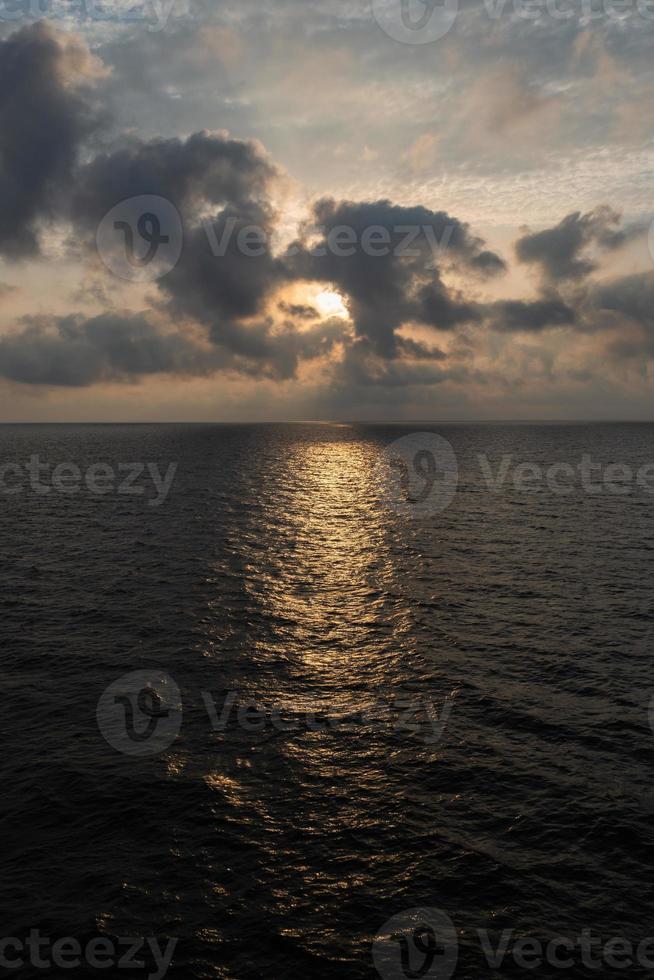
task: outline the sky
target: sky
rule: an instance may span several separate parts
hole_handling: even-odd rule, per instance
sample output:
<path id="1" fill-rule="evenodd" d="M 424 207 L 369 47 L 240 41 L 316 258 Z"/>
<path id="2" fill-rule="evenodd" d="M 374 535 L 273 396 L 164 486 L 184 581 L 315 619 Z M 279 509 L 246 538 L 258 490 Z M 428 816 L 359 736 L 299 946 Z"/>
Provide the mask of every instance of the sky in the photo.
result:
<path id="1" fill-rule="evenodd" d="M 650 419 L 654 418 L 654 61 L 654 0 L 144 0 L 0 0 L 0 421 L 252 421 L 283 420 Z"/>

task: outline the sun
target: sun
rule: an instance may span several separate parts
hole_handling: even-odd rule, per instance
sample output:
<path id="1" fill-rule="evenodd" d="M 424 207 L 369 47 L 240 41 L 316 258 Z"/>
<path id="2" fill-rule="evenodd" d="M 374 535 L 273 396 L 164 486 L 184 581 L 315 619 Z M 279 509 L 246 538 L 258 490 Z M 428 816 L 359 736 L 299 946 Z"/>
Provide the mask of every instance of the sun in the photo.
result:
<path id="1" fill-rule="evenodd" d="M 314 301 L 315 306 L 321 316 L 325 318 L 332 317 L 336 317 L 349 318 L 349 313 L 342 297 L 338 292 L 328 289 L 324 289 L 315 296 Z"/>

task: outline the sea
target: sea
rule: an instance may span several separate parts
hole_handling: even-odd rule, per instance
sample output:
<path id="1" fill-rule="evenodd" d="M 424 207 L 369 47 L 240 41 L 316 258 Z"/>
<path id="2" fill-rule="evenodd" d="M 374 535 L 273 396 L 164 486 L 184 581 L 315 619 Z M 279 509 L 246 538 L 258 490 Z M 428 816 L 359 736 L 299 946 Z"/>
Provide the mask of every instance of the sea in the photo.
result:
<path id="1" fill-rule="evenodd" d="M 156 976 L 154 965 L 43 967 L 15 955 L 34 931 L 51 942 L 72 936 L 82 948 L 100 937 L 117 946 L 130 936 L 176 942 L 167 977 L 288 980 L 635 976 L 654 976 L 654 821 L 654 425 L 631 423 L 414 423 L 400 424 L 10 425 L 0 426 L 1 661 L 1 936 L 6 976 Z M 621 940 L 633 948 L 630 965 L 611 966 Z"/>

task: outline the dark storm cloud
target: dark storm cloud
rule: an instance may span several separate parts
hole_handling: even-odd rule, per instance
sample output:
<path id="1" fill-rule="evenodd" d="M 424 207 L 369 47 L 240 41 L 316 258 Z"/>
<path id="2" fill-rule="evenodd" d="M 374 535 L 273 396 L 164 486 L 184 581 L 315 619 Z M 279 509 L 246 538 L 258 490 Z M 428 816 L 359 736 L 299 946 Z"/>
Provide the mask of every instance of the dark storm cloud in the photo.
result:
<path id="1" fill-rule="evenodd" d="M 120 201 L 143 195 L 157 195 L 175 204 L 181 215 L 185 231 L 182 254 L 176 266 L 159 284 L 162 304 L 172 319 L 190 318 L 204 325 L 213 344 L 223 349 L 229 363 L 240 364 L 245 373 L 286 377 L 292 374 L 303 344 L 292 345 L 273 336 L 266 315 L 267 300 L 287 275 L 284 265 L 271 254 L 271 242 L 275 227 L 275 214 L 267 196 L 278 173 L 256 144 L 227 138 L 224 134 L 201 132 L 184 139 L 139 141 L 110 154 L 101 154 L 81 170 L 71 212 L 77 227 L 93 232 L 104 215 Z M 241 323 L 258 317 L 260 323 Z M 256 236 L 253 247 L 248 234 Z"/>
<path id="2" fill-rule="evenodd" d="M 81 142 L 97 125 L 97 116 L 87 99 L 75 86 L 90 74 L 93 66 L 89 53 L 75 37 L 58 34 L 44 23 L 40 22 L 16 32 L 0 43 L 0 253 L 11 260 L 38 254 L 38 235 L 40 223 L 59 211 L 63 195 L 72 180 Z"/>
<path id="3" fill-rule="evenodd" d="M 558 225 L 536 233 L 525 235 L 516 242 L 516 255 L 520 262 L 539 265 L 545 279 L 551 282 L 562 282 L 582 279 L 597 269 L 597 263 L 584 252 L 593 245 L 599 250 L 610 251 L 619 248 L 631 238 L 643 231 L 641 226 L 619 229 L 620 215 L 609 207 L 603 206 L 585 214 L 578 212 L 567 215 Z"/>
<path id="4" fill-rule="evenodd" d="M 591 330 L 609 330 L 614 334 L 609 344 L 609 354 L 618 359 L 634 358 L 649 359 L 654 355 L 654 273 L 650 272 L 627 276 L 596 284 L 588 290 L 585 302 L 585 313 L 588 326 Z"/>
<path id="5" fill-rule="evenodd" d="M 270 241 L 274 227 L 272 210 L 267 205 L 251 202 L 246 205 L 228 207 L 202 224 L 189 228 L 186 234 L 182 257 L 176 268 L 161 282 L 161 289 L 171 298 L 171 308 L 174 312 L 190 315 L 209 326 L 213 335 L 218 339 L 225 334 L 226 324 L 262 313 L 269 294 L 287 276 L 283 263 L 271 254 Z M 248 229 L 258 233 L 257 244 L 251 249 L 243 246 Z"/>
<path id="6" fill-rule="evenodd" d="M 654 273 L 649 272 L 623 277 L 596 285 L 590 295 L 590 302 L 593 308 L 621 314 L 640 324 L 654 324 Z"/>
<path id="7" fill-rule="evenodd" d="M 414 385 L 425 386 L 437 385 L 449 380 L 464 380 L 468 375 L 467 371 L 459 365 L 449 368 L 438 363 L 446 358 L 441 351 L 433 350 L 429 351 L 419 345 L 415 348 L 400 337 L 397 342 L 404 346 L 404 352 L 409 355 L 407 359 L 399 358 L 390 360 L 380 355 L 368 339 L 359 337 L 347 349 L 343 360 L 335 369 L 335 386 L 348 389 L 357 388 L 367 389 L 377 387 L 392 390 Z"/>
<path id="8" fill-rule="evenodd" d="M 252 376 L 285 378 L 293 376 L 301 357 L 312 358 L 317 343 L 328 342 L 334 331 L 304 332 L 293 340 L 288 329 L 277 334 L 266 314 L 267 300 L 287 275 L 283 263 L 272 255 L 270 246 L 276 217 L 267 197 L 277 172 L 256 144 L 231 139 L 221 134 L 199 133 L 185 139 L 139 141 L 109 154 L 101 154 L 81 169 L 71 211 L 76 227 L 93 232 L 104 215 L 120 201 L 141 195 L 156 195 L 174 203 L 181 215 L 185 230 L 182 254 L 175 268 L 159 283 L 161 306 L 174 322 L 191 319 L 202 325 L 219 359 L 206 352 L 212 369 L 234 369 Z M 248 231 L 257 236 L 254 248 L 248 246 Z"/>
<path id="9" fill-rule="evenodd" d="M 285 310 L 287 317 L 283 330 L 276 330 L 267 310 L 275 290 L 290 277 L 285 264 L 271 253 L 271 240 L 274 229 L 273 212 L 268 205 L 251 202 L 229 206 L 203 223 L 188 229 L 181 259 L 173 271 L 160 282 L 161 294 L 168 314 L 173 318 L 190 317 L 204 326 L 212 343 L 230 354 L 241 370 L 248 375 L 283 379 L 293 377 L 301 359 L 309 359 L 331 348 L 336 334 L 340 337 L 344 328 L 318 324 L 310 330 L 297 328 L 307 320 L 305 308 L 295 314 L 291 306 Z"/>
<path id="10" fill-rule="evenodd" d="M 313 320 L 319 318 L 319 312 L 312 306 L 304 304 L 291 304 L 284 302 L 278 303 L 278 309 L 287 314 L 294 319 L 303 320 Z"/>
<path id="11" fill-rule="evenodd" d="M 504 269 L 503 260 L 484 248 L 481 240 L 471 235 L 467 226 L 445 212 L 435 212 L 421 206 L 404 208 L 385 200 L 373 202 L 355 202 L 326 199 L 315 204 L 312 222 L 306 224 L 302 238 L 289 249 L 287 261 L 290 270 L 299 278 L 333 284 L 346 295 L 358 336 L 371 340 L 382 357 L 394 358 L 397 354 L 396 330 L 404 323 L 415 321 L 440 329 L 449 329 L 479 317 L 474 305 L 462 299 L 442 282 L 439 266 L 452 266 L 481 274 L 494 274 Z"/>
<path id="12" fill-rule="evenodd" d="M 228 365 L 232 370 L 256 378 L 266 378 L 278 381 L 289 380 L 296 377 L 301 363 L 329 355 L 337 343 L 346 341 L 349 334 L 349 325 L 336 317 L 316 324 L 309 329 L 298 331 L 294 323 L 288 322 L 281 327 L 275 327 L 270 319 L 246 328 L 233 323 L 227 323 L 219 336 L 212 335 L 213 342 L 226 351 L 230 358 Z"/>
<path id="13" fill-rule="evenodd" d="M 445 360 L 447 355 L 440 349 L 423 343 L 407 337 L 398 336 L 396 340 L 396 345 L 399 353 L 407 359 L 429 361 L 438 361 Z"/>
<path id="14" fill-rule="evenodd" d="M 84 386 L 103 381 L 124 381 L 133 377 L 164 372 L 180 374 L 205 374 L 216 368 L 211 352 L 179 334 L 166 334 L 144 314 L 127 314 L 108 313 L 89 319 L 73 315 L 65 317 L 30 317 L 23 320 L 23 330 L 0 337 L 0 376 L 10 380 L 31 384 L 58 386 Z"/>
<path id="15" fill-rule="evenodd" d="M 515 331 L 534 332 L 539 332 L 549 328 L 564 326 L 569 326 L 575 323 L 577 316 L 576 311 L 557 298 L 532 301 L 503 301 L 494 305 L 491 321 L 492 327 L 497 330 L 511 332 Z"/>
<path id="16" fill-rule="evenodd" d="M 231 204 L 234 208 L 249 207 L 253 201 L 262 202 L 266 200 L 269 185 L 277 171 L 254 143 L 232 139 L 222 134 L 198 132 L 185 139 L 152 140 L 147 142 L 134 141 L 129 145 L 110 153 L 101 153 L 78 172 L 76 189 L 72 202 L 72 216 L 77 225 L 94 229 L 109 210 L 121 201 L 140 195 L 155 195 L 167 199 L 177 207 L 184 219 L 193 220 L 202 206 Z"/>
<path id="17" fill-rule="evenodd" d="M 327 354 L 347 334 L 347 325 L 337 319 L 317 324 L 310 330 L 298 333 L 289 325 L 273 332 L 270 321 L 254 325 L 246 338 L 240 331 L 235 337 L 227 336 L 224 343 L 210 343 L 191 331 L 165 329 L 146 313 L 134 314 L 125 312 L 104 314 L 91 318 L 74 315 L 62 317 L 24 317 L 19 331 L 0 337 L 0 378 L 32 385 L 80 387 L 102 382 L 123 382 L 157 374 L 169 374 L 179 376 L 207 376 L 219 371 L 283 380 L 294 377 L 300 362 Z"/>

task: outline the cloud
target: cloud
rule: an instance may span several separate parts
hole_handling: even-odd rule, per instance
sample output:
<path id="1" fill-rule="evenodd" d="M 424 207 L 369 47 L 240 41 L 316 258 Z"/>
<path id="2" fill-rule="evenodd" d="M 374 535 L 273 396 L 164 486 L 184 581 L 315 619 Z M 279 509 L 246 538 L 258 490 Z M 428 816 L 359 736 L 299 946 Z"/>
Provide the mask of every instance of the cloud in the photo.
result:
<path id="1" fill-rule="evenodd" d="M 597 262 L 586 251 L 593 245 L 597 251 L 610 251 L 620 248 L 631 238 L 643 231 L 642 226 L 637 225 L 624 229 L 619 228 L 620 214 L 607 206 L 601 206 L 586 214 L 575 212 L 568 215 L 557 225 L 539 232 L 524 235 L 516 242 L 516 254 L 519 262 L 539 265 L 545 280 L 554 283 L 583 279 L 597 269 Z"/>
<path id="2" fill-rule="evenodd" d="M 175 205 L 187 222 L 197 221 L 200 213 L 210 206 L 230 204 L 237 208 L 266 200 L 269 186 L 278 173 L 257 144 L 229 138 L 226 133 L 197 132 L 186 139 L 156 139 L 144 142 L 134 139 L 124 146 L 110 153 L 101 153 L 79 170 L 71 206 L 71 216 L 77 227 L 95 230 L 106 213 L 122 200 L 141 195 L 154 195 L 163 197 Z"/>
<path id="3" fill-rule="evenodd" d="M 616 278 L 611 280 L 593 284 L 586 293 L 584 309 L 588 330 L 609 331 L 608 355 L 618 361 L 636 359 L 644 363 L 654 357 L 654 272 L 648 272 Z"/>
<path id="4" fill-rule="evenodd" d="M 210 349 L 177 332 L 169 333 L 153 322 L 148 313 L 108 313 L 89 319 L 74 315 L 63 317 L 24 317 L 19 331 L 0 337 L 0 375 L 7 379 L 28 384 L 52 386 L 85 386 L 104 381 L 126 381 L 138 376 L 161 373 L 190 374 L 207 374 L 216 368 L 217 363 Z"/>
<path id="5" fill-rule="evenodd" d="M 333 383 L 337 389 L 378 388 L 391 390 L 414 386 L 435 386 L 451 380 L 464 381 L 468 374 L 467 370 L 459 365 L 448 366 L 439 362 L 446 361 L 445 353 L 435 349 L 431 350 L 402 338 L 398 341 L 402 348 L 403 357 L 391 360 L 379 354 L 372 344 L 366 338 L 359 338 L 348 346 L 343 359 L 335 368 Z"/>
<path id="6" fill-rule="evenodd" d="M 302 237 L 290 247 L 286 259 L 290 272 L 298 278 L 332 284 L 347 297 L 357 335 L 370 341 L 380 355 L 391 359 L 398 355 L 396 329 L 411 321 L 446 330 L 478 318 L 477 308 L 444 284 L 440 272 L 440 267 L 454 267 L 478 275 L 493 275 L 505 269 L 501 258 L 483 247 L 483 241 L 470 233 L 468 226 L 444 212 L 435 212 L 422 206 L 410 207 L 395 205 L 389 201 L 359 202 L 323 199 L 314 206 L 312 219 L 304 225 Z"/>
<path id="7" fill-rule="evenodd" d="M 549 328 L 573 325 L 577 319 L 576 311 L 559 299 L 543 299 L 534 301 L 511 300 L 498 302 L 494 305 L 491 320 L 492 327 L 496 330 L 510 332 L 516 331 L 531 332 L 539 332 Z"/>
<path id="8" fill-rule="evenodd" d="M 654 273 L 649 272 L 613 279 L 596 285 L 590 295 L 590 305 L 599 310 L 615 312 L 630 318 L 640 324 L 654 324 Z"/>
<path id="9" fill-rule="evenodd" d="M 307 304 L 303 304 L 280 302 L 278 305 L 278 309 L 287 314 L 295 320 L 314 320 L 319 318 L 319 313 L 314 307 Z"/>
<path id="10" fill-rule="evenodd" d="M 192 378 L 223 372 L 280 381 L 295 377 L 301 362 L 327 356 L 348 334 L 348 325 L 337 318 L 315 324 L 308 330 L 298 333 L 291 324 L 275 325 L 270 320 L 262 322 L 213 342 L 200 330 L 189 324 L 174 326 L 146 311 L 138 313 L 116 311 L 89 318 L 76 314 L 62 317 L 34 316 L 21 318 L 19 329 L 0 337 L 0 377 L 29 385 L 84 387 L 103 382 L 132 382 L 158 373 Z"/>
<path id="11" fill-rule="evenodd" d="M 188 228 L 182 257 L 176 268 L 161 282 L 162 291 L 169 296 L 172 310 L 192 316 L 209 326 L 214 337 L 221 338 L 235 321 L 263 314 L 270 294 L 287 276 L 284 264 L 272 255 L 270 242 L 274 227 L 273 214 L 270 206 L 253 202 L 239 206 L 231 204 L 202 224 Z M 243 246 L 243 234 L 257 228 L 260 243 L 249 253 Z"/>
<path id="12" fill-rule="evenodd" d="M 99 117 L 83 85 L 94 81 L 101 72 L 98 64 L 81 41 L 74 36 L 57 33 L 43 21 L 16 32 L 0 43 L 0 254 L 9 259 L 14 260 L 38 254 L 40 226 L 60 211 L 63 197 L 72 182 L 81 144 L 97 128 Z"/>

